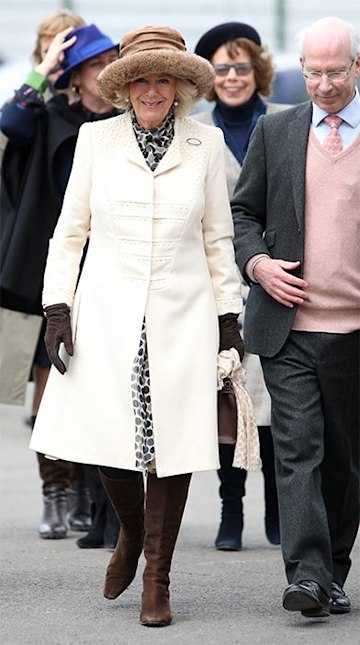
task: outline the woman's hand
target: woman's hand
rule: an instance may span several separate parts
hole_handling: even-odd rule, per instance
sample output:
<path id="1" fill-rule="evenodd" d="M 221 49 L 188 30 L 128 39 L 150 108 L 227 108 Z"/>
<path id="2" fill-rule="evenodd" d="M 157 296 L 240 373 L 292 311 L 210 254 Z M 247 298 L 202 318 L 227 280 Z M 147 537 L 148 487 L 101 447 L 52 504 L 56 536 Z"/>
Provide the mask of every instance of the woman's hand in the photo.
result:
<path id="1" fill-rule="evenodd" d="M 72 334 L 70 320 L 70 309 L 66 303 L 59 303 L 44 308 L 45 315 L 47 320 L 47 324 L 45 336 L 45 344 L 51 362 L 62 375 L 66 372 L 66 368 L 59 356 L 59 348 L 62 341 L 67 352 L 71 357 L 73 354 Z"/>
<path id="2" fill-rule="evenodd" d="M 230 313 L 218 317 L 219 323 L 219 353 L 223 350 L 228 350 L 233 346 L 237 351 L 242 362 L 245 350 L 242 338 L 237 326 L 237 321 L 238 315 L 236 314 Z"/>
<path id="3" fill-rule="evenodd" d="M 74 29 L 73 27 L 68 27 L 56 35 L 52 41 L 46 54 L 42 62 L 33 69 L 44 77 L 47 77 L 59 68 L 64 59 L 64 51 L 75 43 L 77 37 L 74 36 L 65 41 L 66 36 L 71 33 Z"/>

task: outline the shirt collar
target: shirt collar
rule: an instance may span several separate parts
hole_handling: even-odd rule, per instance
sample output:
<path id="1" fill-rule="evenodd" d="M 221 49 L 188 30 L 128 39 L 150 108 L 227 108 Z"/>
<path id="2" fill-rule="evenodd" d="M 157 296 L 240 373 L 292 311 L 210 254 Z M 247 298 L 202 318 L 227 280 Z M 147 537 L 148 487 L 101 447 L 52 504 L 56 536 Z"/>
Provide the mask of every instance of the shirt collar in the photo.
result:
<path id="1" fill-rule="evenodd" d="M 340 117 L 348 124 L 353 128 L 354 128 L 359 124 L 360 120 L 360 97 L 358 89 L 356 87 L 355 91 L 355 95 L 351 102 L 344 107 L 343 109 L 336 113 Z M 313 108 L 312 121 L 313 126 L 316 127 L 319 125 L 328 114 L 327 112 L 322 109 L 314 103 L 312 103 Z"/>

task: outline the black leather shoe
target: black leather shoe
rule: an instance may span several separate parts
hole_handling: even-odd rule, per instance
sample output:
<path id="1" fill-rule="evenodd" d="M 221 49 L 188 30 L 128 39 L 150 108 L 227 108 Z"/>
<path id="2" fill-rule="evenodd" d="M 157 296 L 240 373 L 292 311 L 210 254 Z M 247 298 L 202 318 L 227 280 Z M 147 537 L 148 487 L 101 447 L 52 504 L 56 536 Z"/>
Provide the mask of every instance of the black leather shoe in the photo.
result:
<path id="1" fill-rule="evenodd" d="M 338 614 L 347 613 L 351 611 L 351 602 L 349 598 L 345 593 L 341 585 L 333 581 L 331 584 L 330 597 L 330 614 Z"/>
<path id="2" fill-rule="evenodd" d="M 300 611 L 303 616 L 308 617 L 327 617 L 330 615 L 329 604 L 329 599 L 325 593 L 315 581 L 309 580 L 302 580 L 290 585 L 285 590 L 283 597 L 283 606 L 286 610 L 293 611 Z"/>

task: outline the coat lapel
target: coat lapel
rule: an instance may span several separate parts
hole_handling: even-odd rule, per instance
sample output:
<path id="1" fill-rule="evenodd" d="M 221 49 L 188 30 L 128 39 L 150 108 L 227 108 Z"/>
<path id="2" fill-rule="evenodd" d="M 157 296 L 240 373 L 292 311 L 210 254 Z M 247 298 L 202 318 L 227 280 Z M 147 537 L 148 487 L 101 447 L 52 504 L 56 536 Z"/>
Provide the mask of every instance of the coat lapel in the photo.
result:
<path id="1" fill-rule="evenodd" d="M 120 116 L 121 121 L 119 121 L 120 127 L 119 139 L 122 143 L 122 147 L 125 149 L 128 160 L 144 169 L 155 177 L 180 164 L 182 156 L 181 153 L 181 139 L 180 135 L 181 125 L 181 120 L 175 120 L 175 131 L 174 138 L 169 148 L 154 172 L 151 171 L 146 162 L 138 144 L 132 128 L 130 112 Z"/>
<path id="2" fill-rule="evenodd" d="M 182 121 L 178 119 L 175 119 L 175 126 L 174 137 L 166 153 L 159 163 L 155 171 L 154 172 L 154 176 L 157 176 L 175 167 L 181 163 L 182 156 L 181 151 L 181 139 Z"/>
<path id="3" fill-rule="evenodd" d="M 300 106 L 295 119 L 290 122 L 288 133 L 291 172 L 289 173 L 291 178 L 295 212 L 299 227 L 303 230 L 304 211 L 305 203 L 305 179 L 306 157 L 308 141 L 308 135 L 310 127 L 312 111 L 311 104 L 312 103 L 308 102 Z"/>
<path id="4" fill-rule="evenodd" d="M 119 140 L 128 160 L 134 164 L 139 166 L 148 172 L 152 173 L 146 162 L 138 144 L 132 127 L 130 112 L 127 112 L 119 117 Z"/>

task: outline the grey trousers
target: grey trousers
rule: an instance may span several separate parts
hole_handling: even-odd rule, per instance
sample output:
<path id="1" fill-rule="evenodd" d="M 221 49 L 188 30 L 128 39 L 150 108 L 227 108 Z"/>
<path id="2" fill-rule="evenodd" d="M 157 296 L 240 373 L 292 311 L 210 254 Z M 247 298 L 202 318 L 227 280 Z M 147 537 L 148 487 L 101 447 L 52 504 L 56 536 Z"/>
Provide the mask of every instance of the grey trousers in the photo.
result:
<path id="1" fill-rule="evenodd" d="M 306 579 L 314 580 L 328 593 L 332 579 L 343 586 L 351 565 L 350 555 L 359 525 L 359 360 L 360 332 L 337 334 L 292 331 L 281 351 L 272 358 L 261 358 L 265 380 L 272 399 L 272 416 L 271 425 L 274 443 L 280 518 L 281 542 L 287 578 L 290 583 Z"/>

